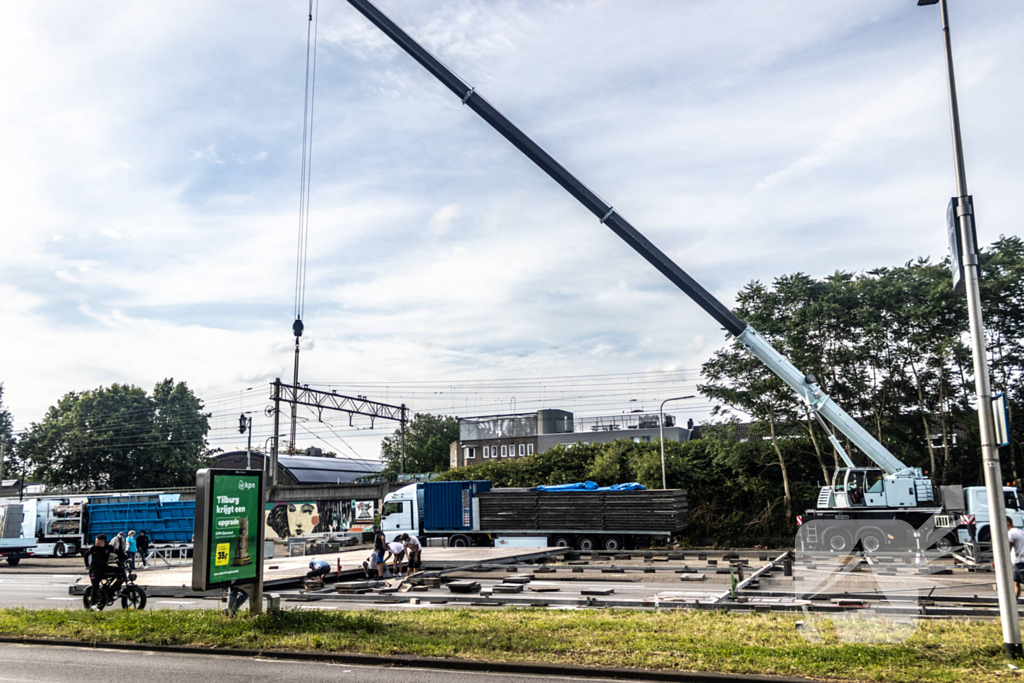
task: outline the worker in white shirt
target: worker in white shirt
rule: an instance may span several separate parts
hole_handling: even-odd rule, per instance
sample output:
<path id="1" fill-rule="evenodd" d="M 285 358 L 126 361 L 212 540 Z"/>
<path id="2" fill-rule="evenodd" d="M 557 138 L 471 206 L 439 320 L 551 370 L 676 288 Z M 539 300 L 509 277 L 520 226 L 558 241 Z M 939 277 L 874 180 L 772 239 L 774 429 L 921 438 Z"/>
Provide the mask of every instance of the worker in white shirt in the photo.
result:
<path id="1" fill-rule="evenodd" d="M 1021 592 L 1021 586 L 1024 581 L 1024 531 L 1013 526 L 1013 522 L 1011 517 L 1007 515 L 1006 520 L 1008 531 L 1008 536 L 1011 553 L 1011 559 L 1014 568 L 1013 572 L 1016 598 L 1019 600 Z"/>
<path id="2" fill-rule="evenodd" d="M 399 576 L 401 575 L 402 562 L 405 555 L 405 545 L 399 540 L 397 539 L 387 544 L 388 553 L 393 559 L 393 566 L 392 573 Z M 385 558 L 385 563 L 387 562 L 387 558 Z"/>
<path id="3" fill-rule="evenodd" d="M 403 542 L 407 555 L 407 567 L 408 575 L 411 576 L 414 571 L 420 568 L 422 548 L 421 544 L 417 536 L 406 533 L 404 533 L 398 538 Z"/>

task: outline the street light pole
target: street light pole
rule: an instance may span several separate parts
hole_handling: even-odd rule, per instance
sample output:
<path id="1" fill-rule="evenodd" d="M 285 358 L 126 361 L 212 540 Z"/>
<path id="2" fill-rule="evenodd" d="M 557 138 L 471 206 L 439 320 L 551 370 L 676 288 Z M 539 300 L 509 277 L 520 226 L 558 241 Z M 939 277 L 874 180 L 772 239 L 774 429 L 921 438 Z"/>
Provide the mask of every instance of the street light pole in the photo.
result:
<path id="1" fill-rule="evenodd" d="M 247 417 L 245 413 L 241 413 L 239 421 L 239 425 L 240 433 L 245 433 L 248 428 L 247 457 L 247 470 L 251 469 L 251 451 L 252 429 L 252 420 L 251 416 Z"/>
<path id="2" fill-rule="evenodd" d="M 1022 656 L 1021 633 L 1016 601 L 1012 588 L 1012 573 L 1007 529 L 1005 523 L 1005 505 L 1001 467 L 995 433 L 991 390 L 980 294 L 978 248 L 975 239 L 973 208 L 968 192 L 953 63 L 947 4 L 947 0 L 918 0 L 918 5 L 940 4 L 945 51 L 947 80 L 957 187 L 957 215 L 963 250 L 961 261 L 963 265 L 976 389 L 983 461 L 996 573 L 996 585 L 998 594 L 1005 651 L 1008 657 L 1017 659 Z"/>
<path id="3" fill-rule="evenodd" d="M 663 489 L 667 489 L 667 480 L 665 460 L 664 431 L 664 414 L 663 410 L 666 403 L 673 401 L 695 398 L 691 395 L 666 399 L 661 402 L 659 410 L 659 424 L 660 436 L 661 464 L 663 479 Z"/>

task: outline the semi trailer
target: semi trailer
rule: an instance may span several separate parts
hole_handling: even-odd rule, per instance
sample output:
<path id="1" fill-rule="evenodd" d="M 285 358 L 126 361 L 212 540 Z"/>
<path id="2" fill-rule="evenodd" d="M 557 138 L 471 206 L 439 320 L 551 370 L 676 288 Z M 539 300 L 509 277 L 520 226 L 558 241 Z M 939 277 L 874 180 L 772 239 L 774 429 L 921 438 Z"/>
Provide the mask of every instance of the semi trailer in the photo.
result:
<path id="1" fill-rule="evenodd" d="M 566 547 L 585 551 L 630 549 L 671 543 L 685 529 L 687 509 L 686 492 L 680 489 L 615 491 L 609 490 L 545 491 L 534 488 L 492 488 L 490 481 L 458 481 L 454 482 L 427 482 L 411 484 L 386 495 L 382 509 L 382 528 L 389 541 L 406 532 L 424 539 L 438 539 L 448 547 L 499 546 Z"/>
<path id="2" fill-rule="evenodd" d="M 15 557 L 14 545 L 25 546 L 36 556 L 66 557 L 76 555 L 100 533 L 111 537 L 119 532 L 146 530 L 152 545 L 180 545 L 190 543 L 194 525 L 194 501 L 181 501 L 178 494 L 121 494 L 43 498 L 28 498 L 15 502 L 0 503 L 5 537 L 0 550 L 9 561 Z M 4 551 L 3 545 L 11 546 L 12 550 Z"/>

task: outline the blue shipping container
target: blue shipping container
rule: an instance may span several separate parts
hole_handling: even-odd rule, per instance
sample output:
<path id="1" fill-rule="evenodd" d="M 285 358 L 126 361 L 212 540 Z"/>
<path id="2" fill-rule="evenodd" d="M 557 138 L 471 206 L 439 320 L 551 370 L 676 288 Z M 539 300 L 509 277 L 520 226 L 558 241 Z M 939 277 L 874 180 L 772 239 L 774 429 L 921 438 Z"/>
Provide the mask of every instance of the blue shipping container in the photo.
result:
<path id="1" fill-rule="evenodd" d="M 423 487 L 423 511 L 424 529 L 434 531 L 464 531 L 472 529 L 474 525 L 472 506 L 472 499 L 477 494 L 491 491 L 491 481 L 463 481 L 461 482 L 424 482 Z"/>

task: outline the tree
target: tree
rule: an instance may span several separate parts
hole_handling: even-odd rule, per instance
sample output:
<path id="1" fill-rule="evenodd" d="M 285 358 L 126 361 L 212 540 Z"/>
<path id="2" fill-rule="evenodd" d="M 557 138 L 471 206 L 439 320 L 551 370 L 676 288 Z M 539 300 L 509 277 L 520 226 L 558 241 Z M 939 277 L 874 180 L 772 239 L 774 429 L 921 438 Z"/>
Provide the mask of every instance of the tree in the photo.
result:
<path id="1" fill-rule="evenodd" d="M 419 473 L 442 472 L 449 469 L 450 459 L 450 444 L 459 439 L 459 427 L 457 418 L 419 413 L 407 424 L 405 432 L 405 453 L 403 465 L 401 429 L 396 430 L 393 435 L 383 439 L 381 446 L 381 460 L 386 464 L 382 474 L 390 479 L 401 473 Z"/>
<path id="2" fill-rule="evenodd" d="M 33 423 L 18 445 L 19 455 L 34 469 L 34 477 L 53 487 L 68 490 L 132 489 L 193 485 L 196 470 L 205 464 L 208 451 L 206 436 L 209 430 L 208 413 L 204 413 L 202 403 L 183 382 L 177 384 L 168 379 L 156 385 L 152 397 L 139 387 L 117 384 L 83 392 L 70 392 L 49 409 L 41 422 Z"/>
<path id="3" fill-rule="evenodd" d="M 0 469 L 0 479 L 5 477 L 10 478 L 15 478 L 10 474 L 16 471 L 15 456 L 15 443 L 13 433 L 13 419 L 9 410 L 5 407 L 3 399 L 4 389 L 4 385 L 0 382 L 0 443 L 3 449 L 3 463 Z"/>

